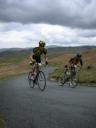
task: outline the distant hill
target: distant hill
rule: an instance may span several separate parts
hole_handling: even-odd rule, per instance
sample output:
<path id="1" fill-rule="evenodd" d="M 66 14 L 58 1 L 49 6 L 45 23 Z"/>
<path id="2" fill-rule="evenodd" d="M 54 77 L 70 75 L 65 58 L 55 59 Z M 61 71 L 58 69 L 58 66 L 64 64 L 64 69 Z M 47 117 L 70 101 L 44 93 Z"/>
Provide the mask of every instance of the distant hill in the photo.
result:
<path id="1" fill-rule="evenodd" d="M 53 46 L 55 47 L 51 46 L 46 49 L 48 49 L 48 53 L 49 55 L 53 54 L 66 53 L 76 53 L 81 52 L 79 53 L 83 52 L 96 48 L 96 46 L 88 46 L 74 47 L 63 47 Z M 12 48 L 10 49 L 1 49 L 0 52 L 1 50 L 0 54 L 0 58 L 1 57 L 16 56 L 14 57 L 19 56 L 27 56 L 32 52 L 32 48 Z"/>
<path id="2" fill-rule="evenodd" d="M 0 49 L 0 53 L 4 52 L 5 51 L 9 49 L 4 48 L 2 49 Z"/>
<path id="3" fill-rule="evenodd" d="M 96 47 L 96 46 L 81 46 L 79 47 L 60 47 L 50 48 L 48 49 L 49 53 L 53 54 L 58 53 L 79 53 L 80 51 L 80 53 L 91 50 L 91 49 L 95 49 Z"/>
<path id="4" fill-rule="evenodd" d="M 15 57 L 18 56 L 16 57 L 21 56 L 26 56 L 31 53 L 32 49 L 31 48 L 27 49 L 23 49 L 19 48 L 21 49 L 17 49 L 11 48 L 13 49 L 7 49 L 4 51 L 0 52 L 0 57 L 8 57 L 12 56 L 10 57 L 15 56 Z"/>

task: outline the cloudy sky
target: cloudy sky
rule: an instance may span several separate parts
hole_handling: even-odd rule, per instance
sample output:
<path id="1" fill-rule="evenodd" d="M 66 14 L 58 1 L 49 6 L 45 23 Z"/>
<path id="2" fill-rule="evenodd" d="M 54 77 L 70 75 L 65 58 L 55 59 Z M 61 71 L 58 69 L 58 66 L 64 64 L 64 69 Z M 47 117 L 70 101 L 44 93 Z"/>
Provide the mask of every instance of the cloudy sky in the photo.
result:
<path id="1" fill-rule="evenodd" d="M 91 45 L 96 45 L 96 0 L 0 0 L 0 48 L 25 47 L 33 47 L 38 45 L 38 41 L 40 40 L 44 40 L 46 42 L 47 46 L 49 45 L 70 46 Z"/>

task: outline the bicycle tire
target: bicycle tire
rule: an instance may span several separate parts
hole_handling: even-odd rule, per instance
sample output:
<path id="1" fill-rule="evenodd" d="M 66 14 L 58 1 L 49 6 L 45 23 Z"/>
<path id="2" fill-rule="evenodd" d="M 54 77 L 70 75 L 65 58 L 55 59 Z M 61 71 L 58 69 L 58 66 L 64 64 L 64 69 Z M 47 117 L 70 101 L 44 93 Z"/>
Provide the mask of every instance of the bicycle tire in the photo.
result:
<path id="1" fill-rule="evenodd" d="M 73 78 L 70 78 L 69 85 L 71 88 L 74 88 L 78 86 L 78 81 L 77 77 Z"/>
<path id="2" fill-rule="evenodd" d="M 30 71 L 28 75 L 28 80 L 30 88 L 34 88 L 35 85 L 32 79 L 31 80 L 32 74 Z"/>
<path id="3" fill-rule="evenodd" d="M 46 87 L 46 79 L 45 74 L 41 71 L 39 71 L 37 79 L 38 83 L 38 86 L 41 91 L 44 91 Z"/>
<path id="4" fill-rule="evenodd" d="M 61 76 L 58 78 L 58 82 L 60 86 L 63 86 L 64 84 L 64 80 L 63 76 Z"/>

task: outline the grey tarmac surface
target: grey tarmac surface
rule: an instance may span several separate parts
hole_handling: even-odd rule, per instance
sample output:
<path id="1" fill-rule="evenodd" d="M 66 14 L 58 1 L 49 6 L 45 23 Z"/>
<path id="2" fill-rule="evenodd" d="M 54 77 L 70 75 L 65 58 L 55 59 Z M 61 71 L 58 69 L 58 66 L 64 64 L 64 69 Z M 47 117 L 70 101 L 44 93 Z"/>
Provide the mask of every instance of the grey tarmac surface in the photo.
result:
<path id="1" fill-rule="evenodd" d="M 27 75 L 21 75 L 23 76 L 12 77 L 6 80 L 2 81 L 0 81 L 0 114 L 3 115 L 5 121 L 7 126 L 7 128 L 96 128 L 96 87 L 86 87 L 78 86 L 77 88 L 61 87 L 57 85 L 59 84 L 47 80 L 47 86 L 44 92 L 41 92 L 37 86 L 33 89 L 29 87 L 27 79 Z M 45 68 L 44 71 L 46 75 L 54 69 L 52 68 Z"/>

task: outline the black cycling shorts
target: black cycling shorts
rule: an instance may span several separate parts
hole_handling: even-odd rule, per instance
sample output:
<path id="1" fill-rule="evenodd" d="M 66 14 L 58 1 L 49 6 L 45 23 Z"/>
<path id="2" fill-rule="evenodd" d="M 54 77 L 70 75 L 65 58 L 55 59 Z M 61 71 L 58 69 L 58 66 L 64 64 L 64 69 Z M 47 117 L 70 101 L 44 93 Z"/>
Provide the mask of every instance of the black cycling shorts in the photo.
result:
<path id="1" fill-rule="evenodd" d="M 39 57 L 35 57 L 37 56 L 33 55 L 33 59 L 37 62 L 35 63 L 41 63 L 41 58 Z"/>

